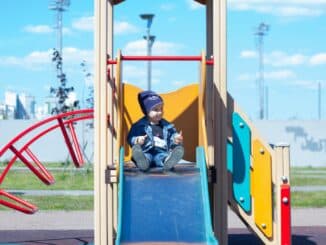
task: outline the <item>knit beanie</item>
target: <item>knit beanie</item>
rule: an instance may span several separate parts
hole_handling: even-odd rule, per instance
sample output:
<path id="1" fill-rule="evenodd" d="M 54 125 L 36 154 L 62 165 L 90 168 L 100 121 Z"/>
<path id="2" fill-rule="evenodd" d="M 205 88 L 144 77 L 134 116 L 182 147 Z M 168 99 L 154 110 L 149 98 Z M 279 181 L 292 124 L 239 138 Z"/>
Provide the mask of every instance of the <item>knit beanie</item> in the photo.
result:
<path id="1" fill-rule="evenodd" d="M 161 97 L 153 91 L 148 90 L 146 91 L 140 92 L 138 95 L 138 101 L 142 111 L 146 116 L 150 110 L 154 107 L 159 104 L 163 104 L 163 101 Z"/>

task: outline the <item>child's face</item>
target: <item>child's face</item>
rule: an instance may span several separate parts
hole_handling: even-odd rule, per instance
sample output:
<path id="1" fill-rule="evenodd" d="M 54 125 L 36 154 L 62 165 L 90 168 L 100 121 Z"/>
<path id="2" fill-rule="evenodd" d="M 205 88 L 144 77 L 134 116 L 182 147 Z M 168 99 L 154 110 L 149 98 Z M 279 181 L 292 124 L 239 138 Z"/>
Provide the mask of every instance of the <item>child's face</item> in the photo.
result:
<path id="1" fill-rule="evenodd" d="M 163 104 L 159 104 L 152 108 L 152 110 L 148 113 L 148 117 L 151 122 L 157 124 L 162 119 L 163 115 Z"/>

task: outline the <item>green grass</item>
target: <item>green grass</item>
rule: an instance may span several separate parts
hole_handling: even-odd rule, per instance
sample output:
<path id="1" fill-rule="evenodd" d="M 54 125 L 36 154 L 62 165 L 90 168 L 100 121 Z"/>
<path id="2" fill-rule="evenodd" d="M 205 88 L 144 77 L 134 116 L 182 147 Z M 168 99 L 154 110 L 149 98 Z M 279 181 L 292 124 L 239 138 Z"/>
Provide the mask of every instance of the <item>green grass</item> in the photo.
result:
<path id="1" fill-rule="evenodd" d="M 314 208 L 321 207 L 326 207 L 326 191 L 322 191 L 318 192 L 292 192 L 291 195 L 291 201 L 292 207 L 316 207 Z"/>
<path id="2" fill-rule="evenodd" d="M 307 186 L 312 185 L 326 186 L 326 168 L 320 167 L 316 168 L 308 167 L 292 167 L 290 173 L 290 182 L 292 186 Z"/>
<path id="3" fill-rule="evenodd" d="M 60 167 L 74 168 L 74 164 L 72 162 L 68 161 L 64 161 L 60 162 L 42 162 L 42 166 L 43 164 L 46 168 Z M 14 167 L 25 167 L 27 166 L 23 163 L 19 161 L 17 161 L 11 166 Z M 5 167 L 8 163 L 8 161 L 1 161 L 0 163 L 0 167 Z"/>
<path id="4" fill-rule="evenodd" d="M 86 210 L 93 210 L 93 196 L 22 196 L 16 195 L 23 199 L 35 205 L 40 209 L 38 210 L 63 210 L 67 211 Z M 8 210 L 10 209 L 1 205 L 0 206 L 0 210 Z"/>
<path id="5" fill-rule="evenodd" d="M 317 186 L 315 185 L 322 186 L 326 186 L 326 178 L 324 177 L 319 177 L 321 178 L 315 177 L 311 177 L 307 176 L 301 177 L 295 176 L 291 176 L 290 180 L 291 186 Z"/>
<path id="6" fill-rule="evenodd" d="M 291 186 L 326 186 L 326 167 L 313 167 L 307 166 L 309 167 L 292 167 L 290 170 L 290 180 Z M 326 207 L 326 191 L 305 192 L 299 191 L 292 191 L 291 195 L 292 207 Z"/>
<path id="7" fill-rule="evenodd" d="M 290 173 L 297 172 L 312 171 L 318 172 L 321 171 L 326 171 L 326 167 L 315 167 L 308 166 L 304 167 L 291 167 L 290 171 L 292 172 Z"/>
<path id="8" fill-rule="evenodd" d="M 30 189 L 37 190 L 93 190 L 93 173 L 91 167 L 86 171 L 77 171 L 72 164 L 68 164 L 65 171 L 51 171 L 56 181 L 54 185 L 48 186 L 42 183 L 34 174 L 29 171 L 9 171 L 8 174 L 1 185 L 1 188 L 8 190 L 13 189 L 26 190 Z M 93 210 L 93 196 L 46 196 L 42 197 L 38 196 L 24 196 L 21 197 L 38 206 L 40 210 Z M 291 182 L 291 186 L 300 186 L 315 185 L 326 186 L 326 172 L 326 168 L 298 167 L 290 169 Z M 297 191 L 291 193 L 292 207 L 326 207 L 326 191 L 310 192 L 305 192 Z M 48 168 L 51 167 L 63 167 L 63 163 L 48 163 L 44 165 Z M 14 166 L 23 166 L 23 164 L 18 164 Z M 0 210 L 7 209 L 0 206 Z"/>
<path id="9" fill-rule="evenodd" d="M 29 170 L 25 171 L 17 170 L 10 170 L 1 185 L 1 188 L 8 190 L 18 189 L 19 190 L 93 190 L 93 175 L 92 166 L 88 165 L 79 171 L 75 168 L 73 164 L 68 162 L 64 163 L 48 163 L 42 164 L 47 168 L 64 168 L 64 171 L 50 171 L 56 182 L 52 185 L 49 186 L 45 184 L 40 180 Z M 65 195 L 59 196 L 39 196 L 15 195 L 37 206 L 41 210 L 65 210 L 69 211 L 76 210 L 93 210 L 93 202 L 94 198 L 92 195 L 88 196 L 69 196 Z M 12 167 L 25 167 L 24 164 L 16 162 Z M 0 210 L 10 210 L 6 207 L 0 205 Z M 1 161 L 0 167 L 5 167 L 6 163 Z"/>
<path id="10" fill-rule="evenodd" d="M 93 190 L 93 171 L 82 171 L 70 170 L 63 172 L 51 172 L 56 181 L 56 183 L 50 186 L 46 185 L 33 174 L 29 171 L 9 171 L 2 184 L 1 188 L 5 189 L 38 190 L 36 189 L 45 190 Z"/>

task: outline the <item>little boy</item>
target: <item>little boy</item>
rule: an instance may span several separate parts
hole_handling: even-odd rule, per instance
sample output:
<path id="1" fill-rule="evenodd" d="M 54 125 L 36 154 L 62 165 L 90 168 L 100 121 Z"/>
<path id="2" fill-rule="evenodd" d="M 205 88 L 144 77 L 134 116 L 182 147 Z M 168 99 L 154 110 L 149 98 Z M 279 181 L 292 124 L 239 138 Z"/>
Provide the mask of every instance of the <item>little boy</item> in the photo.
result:
<path id="1" fill-rule="evenodd" d="M 132 125 L 127 137 L 128 142 L 132 148 L 132 159 L 140 170 L 146 171 L 151 167 L 163 167 L 164 170 L 170 170 L 183 158 L 184 153 L 182 132 L 178 133 L 173 124 L 172 124 L 163 118 L 163 100 L 159 95 L 152 91 L 143 91 L 138 94 L 138 101 L 142 111 L 145 116 Z"/>

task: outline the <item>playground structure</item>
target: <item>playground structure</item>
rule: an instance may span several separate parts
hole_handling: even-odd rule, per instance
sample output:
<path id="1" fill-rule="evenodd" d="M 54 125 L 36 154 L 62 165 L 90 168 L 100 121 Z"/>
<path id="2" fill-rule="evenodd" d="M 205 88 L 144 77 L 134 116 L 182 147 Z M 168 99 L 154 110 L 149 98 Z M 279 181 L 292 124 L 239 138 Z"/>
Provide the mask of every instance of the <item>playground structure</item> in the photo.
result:
<path id="1" fill-rule="evenodd" d="M 42 137 L 49 133 L 57 129 L 61 131 L 69 153 L 74 165 L 78 168 L 83 166 L 84 162 L 82 151 L 76 134 L 74 125 L 81 120 L 88 120 L 93 118 L 93 109 L 84 109 L 86 110 L 81 110 L 64 113 L 50 117 L 35 124 L 21 132 L 6 144 L 0 151 L 0 158 L 6 155 L 11 157 L 4 169 L 0 174 L 0 205 L 28 214 L 33 214 L 38 210 L 37 206 L 10 193 L 1 188 L 1 185 L 10 170 L 18 159 L 45 184 L 50 185 L 54 184 L 55 180 L 49 171 L 46 169 L 38 158 L 36 153 L 32 151 L 33 144 Z"/>
<path id="2" fill-rule="evenodd" d="M 95 211 L 95 244 L 119 244 L 141 242 L 153 244 L 162 242 L 173 243 L 227 244 L 227 209 L 229 205 L 251 231 L 259 237 L 264 244 L 291 244 L 289 161 L 289 150 L 287 145 L 269 145 L 264 142 L 248 119 L 226 90 L 226 1 L 202 0 L 198 1 L 206 6 L 207 24 L 206 51 L 197 56 L 130 56 L 119 53 L 113 59 L 113 6 L 124 1 L 118 0 L 95 0 L 96 35 L 95 42 L 96 63 L 95 72 L 95 161 L 94 165 Z M 130 125 L 142 115 L 137 103 L 137 93 L 141 90 L 134 86 L 122 83 L 122 67 L 125 60 L 136 60 L 195 62 L 200 62 L 200 81 L 170 93 L 162 94 L 165 104 L 165 117 L 183 131 L 186 139 L 185 146 L 186 152 L 185 159 L 193 163 L 185 167 L 180 167 L 176 173 L 139 175 L 139 173 L 127 171 L 125 164 L 130 158 L 130 150 L 125 141 L 125 137 Z M 72 159 L 76 167 L 81 167 L 83 160 L 73 125 L 76 121 L 93 118 L 92 110 L 83 110 L 54 116 L 34 125 L 21 133 L 0 150 L 0 157 L 10 150 L 14 155 L 0 177 L 0 185 L 18 157 L 44 184 L 54 184 L 54 179 L 40 162 L 30 148 L 32 143 L 54 129 L 61 130 Z M 157 236 L 143 236 L 140 229 L 144 223 L 160 225 L 161 220 L 169 221 L 164 217 L 158 220 L 155 212 L 151 214 L 143 213 L 141 220 L 135 211 L 146 205 L 152 206 L 152 202 L 139 202 L 142 193 L 136 190 L 140 183 L 145 188 L 145 182 L 151 186 L 159 183 L 164 187 L 163 191 L 169 194 L 168 201 L 175 201 L 175 209 L 166 211 L 167 217 L 172 217 L 177 212 L 183 212 L 183 216 L 177 217 L 176 229 L 178 236 L 172 234 L 170 230 Z M 30 214 L 37 211 L 37 207 L 11 194 L 0 188 L 0 204 Z M 166 202 L 161 195 L 156 195 L 155 188 L 146 189 L 148 197 Z M 46 126 L 31 139 L 19 144 L 20 140 L 34 130 Z M 127 222 L 135 222 L 132 226 Z"/>
<path id="3" fill-rule="evenodd" d="M 124 1 L 118 0 L 95 0 L 95 20 L 96 24 L 95 47 L 96 58 L 95 77 L 95 211 L 95 244 L 119 244 L 139 242 L 153 244 L 163 242 L 173 243 L 186 242 L 198 242 L 202 244 L 227 244 L 227 210 L 228 204 L 247 226 L 255 234 L 266 244 L 291 244 L 290 199 L 289 166 L 289 150 L 287 145 L 269 145 L 264 142 L 245 115 L 227 92 L 226 85 L 226 1 L 201 0 L 197 1 L 206 6 L 206 51 L 197 56 L 134 56 L 122 55 L 119 51 L 115 59 L 113 53 L 113 18 L 114 6 Z M 125 163 L 130 155 L 128 147 L 125 143 L 125 135 L 130 125 L 141 115 L 137 105 L 136 95 L 139 88 L 122 83 L 122 68 L 124 60 L 166 60 L 195 61 L 200 62 L 200 79 L 199 83 L 168 94 L 162 94 L 165 102 L 165 117 L 174 122 L 177 127 L 183 130 L 187 140 L 185 160 L 194 161 L 195 169 L 200 168 L 199 159 L 204 159 L 208 178 L 203 178 L 203 173 L 200 169 L 200 180 L 207 180 L 209 194 L 205 195 L 205 185 L 196 185 L 201 189 L 202 197 L 192 201 L 202 205 L 204 216 L 207 215 L 207 208 L 203 207 L 209 202 L 209 217 L 203 220 L 201 225 L 207 227 L 204 237 L 192 241 L 184 240 L 170 240 L 166 238 L 137 236 L 137 232 L 141 233 L 139 226 L 146 224 L 161 224 L 157 214 L 150 215 L 142 223 L 130 214 L 138 208 L 131 210 L 123 207 L 136 207 L 138 201 L 133 192 L 137 187 L 137 176 L 133 178 L 124 171 Z M 162 198 L 152 191 L 149 198 Z M 152 175 L 143 176 L 143 181 L 150 181 Z M 171 174 L 166 174 L 163 178 L 167 184 Z M 209 219 L 214 235 L 212 239 Z M 174 106 L 177 97 L 179 106 Z M 184 192 L 184 198 L 187 198 L 188 192 Z M 180 218 L 178 222 L 186 222 Z"/>

